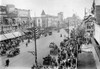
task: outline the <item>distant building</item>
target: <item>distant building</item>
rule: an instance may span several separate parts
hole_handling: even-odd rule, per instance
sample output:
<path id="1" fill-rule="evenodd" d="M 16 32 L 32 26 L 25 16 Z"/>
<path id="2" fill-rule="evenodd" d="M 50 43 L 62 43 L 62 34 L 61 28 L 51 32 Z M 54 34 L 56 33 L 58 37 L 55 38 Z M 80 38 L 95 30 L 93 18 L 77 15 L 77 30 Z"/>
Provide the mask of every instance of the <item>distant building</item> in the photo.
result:
<path id="1" fill-rule="evenodd" d="M 65 21 L 65 22 L 67 25 L 76 27 L 77 26 L 81 23 L 81 19 L 75 14 L 72 15 L 74 16 L 66 18 Z"/>
<path id="2" fill-rule="evenodd" d="M 3 18 L 6 17 L 7 17 L 7 13 L 6 6 L 0 6 L 0 24 L 3 23 Z"/>
<path id="3" fill-rule="evenodd" d="M 4 6 L 0 6 L 1 10 L 0 8 L 1 12 L 0 10 L 0 17 L 1 15 L 0 21 L 2 19 L 3 24 L 6 24 L 4 25 L 9 24 L 13 24 L 13 25 L 17 23 L 19 22 L 17 21 L 22 20 L 18 23 L 22 23 L 25 22 L 23 23 L 28 23 L 30 16 L 30 10 L 22 9 L 15 8 L 15 6 L 11 4 Z"/>
<path id="4" fill-rule="evenodd" d="M 36 25 L 42 28 L 53 27 L 57 27 L 58 26 L 58 22 L 61 23 L 62 23 L 63 19 L 63 13 L 62 12 L 58 13 L 58 16 L 56 16 L 50 15 L 45 13 L 44 10 L 43 10 L 41 14 L 41 17 L 35 17 L 33 19 L 35 18 L 36 20 Z"/>
<path id="5" fill-rule="evenodd" d="M 9 4 L 5 6 L 0 6 L 0 24 L 1 22 L 3 26 L 2 27 L 3 31 L 12 30 L 16 30 L 18 27 L 20 23 L 20 26 L 24 26 L 20 28 L 22 28 L 26 27 L 24 28 L 28 27 L 28 26 L 30 19 L 30 10 L 23 9 L 19 9 L 14 6 L 15 5 Z"/>
<path id="6" fill-rule="evenodd" d="M 59 12 L 58 15 L 58 19 L 60 23 L 60 25 L 63 21 L 63 12 Z"/>
<path id="7" fill-rule="evenodd" d="M 22 9 L 17 9 L 18 14 L 17 15 L 18 20 L 19 18 L 19 23 L 24 25 L 28 25 L 30 22 L 30 10 Z"/>

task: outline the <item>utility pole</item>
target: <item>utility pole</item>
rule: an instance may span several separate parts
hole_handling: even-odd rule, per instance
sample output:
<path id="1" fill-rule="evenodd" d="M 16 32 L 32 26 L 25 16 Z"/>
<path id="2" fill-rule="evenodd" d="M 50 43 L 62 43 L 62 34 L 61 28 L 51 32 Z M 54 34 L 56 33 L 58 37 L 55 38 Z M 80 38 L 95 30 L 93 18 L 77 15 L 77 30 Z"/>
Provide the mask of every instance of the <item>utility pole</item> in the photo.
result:
<path id="1" fill-rule="evenodd" d="M 37 50 L 36 37 L 37 33 L 36 30 L 37 32 L 36 25 L 36 18 L 35 18 L 34 23 L 34 36 L 35 48 L 35 60 L 36 68 L 38 66 L 37 61 Z M 36 17 L 36 13 L 34 13 L 34 16 Z"/>
<path id="2" fill-rule="evenodd" d="M 37 50 L 36 39 L 36 27 L 34 22 L 35 31 L 34 29 L 34 37 L 35 41 L 34 39 L 35 43 L 35 58 L 36 68 L 37 66 Z"/>
<path id="3" fill-rule="evenodd" d="M 34 19 L 34 37 L 35 49 L 35 61 L 36 69 L 38 65 L 37 62 L 37 50 L 36 37 L 36 33 L 37 29 L 36 28 L 36 23 L 35 25 L 36 21 Z M 32 68 L 33 69 L 34 69 L 34 64 Z"/>

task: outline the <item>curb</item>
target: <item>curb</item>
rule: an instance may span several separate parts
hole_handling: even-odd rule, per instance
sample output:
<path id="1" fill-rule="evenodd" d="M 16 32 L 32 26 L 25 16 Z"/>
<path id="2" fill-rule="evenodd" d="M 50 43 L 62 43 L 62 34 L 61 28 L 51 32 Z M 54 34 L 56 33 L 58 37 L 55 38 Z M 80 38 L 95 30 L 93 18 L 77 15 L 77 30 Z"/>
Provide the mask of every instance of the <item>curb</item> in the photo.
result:
<path id="1" fill-rule="evenodd" d="M 91 38 L 92 42 L 92 43 L 94 46 L 94 48 L 96 52 L 99 59 L 99 63 L 100 61 L 100 46 L 98 42 L 97 42 L 95 38 Z"/>

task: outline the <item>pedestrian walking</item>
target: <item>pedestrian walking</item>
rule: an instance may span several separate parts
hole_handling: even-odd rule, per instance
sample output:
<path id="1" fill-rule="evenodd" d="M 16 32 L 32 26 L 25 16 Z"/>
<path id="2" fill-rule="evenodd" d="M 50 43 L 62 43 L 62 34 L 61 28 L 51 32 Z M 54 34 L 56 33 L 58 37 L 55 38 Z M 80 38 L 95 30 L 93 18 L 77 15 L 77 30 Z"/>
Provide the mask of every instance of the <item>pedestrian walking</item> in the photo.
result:
<path id="1" fill-rule="evenodd" d="M 28 43 L 30 43 L 30 39 L 28 39 Z"/>
<path id="2" fill-rule="evenodd" d="M 60 34 L 60 37 L 62 37 L 62 34 Z"/>
<path id="3" fill-rule="evenodd" d="M 35 65 L 33 65 L 32 69 L 35 69 Z"/>
<path id="4" fill-rule="evenodd" d="M 27 48 L 28 44 L 26 41 L 26 46 Z"/>
<path id="5" fill-rule="evenodd" d="M 9 62 L 10 62 L 8 58 L 6 61 L 6 65 L 4 65 L 8 67 L 9 66 Z"/>

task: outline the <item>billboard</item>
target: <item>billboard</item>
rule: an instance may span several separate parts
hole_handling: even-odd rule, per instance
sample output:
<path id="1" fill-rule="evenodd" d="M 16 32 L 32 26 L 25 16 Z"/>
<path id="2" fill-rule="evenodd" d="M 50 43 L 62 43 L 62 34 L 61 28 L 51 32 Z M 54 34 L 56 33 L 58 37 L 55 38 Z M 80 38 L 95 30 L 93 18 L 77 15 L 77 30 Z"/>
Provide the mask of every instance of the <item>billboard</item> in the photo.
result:
<path id="1" fill-rule="evenodd" d="M 6 5 L 7 9 L 7 13 L 11 13 L 14 12 L 15 8 L 15 6 L 13 5 Z"/>
<path id="2" fill-rule="evenodd" d="M 21 17 L 29 17 L 30 15 L 30 11 L 28 10 L 18 9 L 18 16 Z"/>
<path id="3" fill-rule="evenodd" d="M 7 9 L 7 13 L 8 17 L 17 17 L 18 13 L 17 10 L 14 5 L 6 5 Z"/>
<path id="4" fill-rule="evenodd" d="M 0 6 L 0 13 L 1 15 L 6 14 L 6 10 L 7 12 L 6 7 L 7 6 Z"/>

